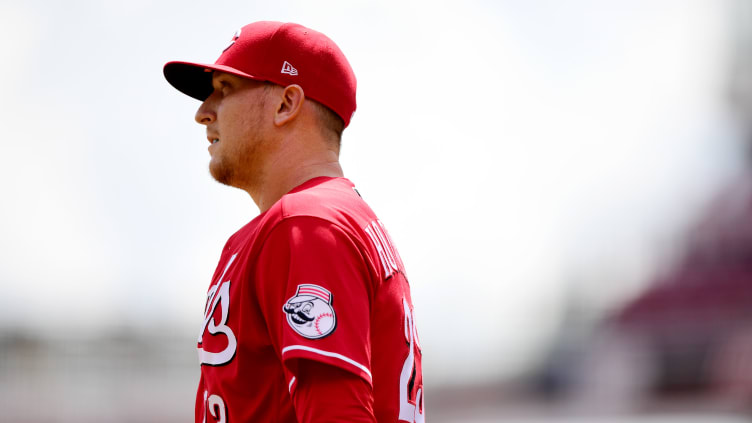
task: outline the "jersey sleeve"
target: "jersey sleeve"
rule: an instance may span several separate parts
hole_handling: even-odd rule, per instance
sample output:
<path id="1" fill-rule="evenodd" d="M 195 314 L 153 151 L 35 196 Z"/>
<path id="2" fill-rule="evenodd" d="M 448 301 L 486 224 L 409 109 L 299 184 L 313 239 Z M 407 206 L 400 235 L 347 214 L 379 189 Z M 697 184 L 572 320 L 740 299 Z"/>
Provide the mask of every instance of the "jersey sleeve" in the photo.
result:
<path id="1" fill-rule="evenodd" d="M 293 401 L 299 423 L 337 422 L 358 423 L 376 423 L 373 410 L 374 404 L 371 386 L 361 378 L 339 368 L 313 361 L 305 361 L 300 364 Z"/>
<path id="2" fill-rule="evenodd" d="M 371 385 L 370 321 L 372 292 L 368 268 L 357 242 L 340 227 L 323 219 L 307 216 L 287 217 L 276 224 L 264 242 L 255 267 L 255 281 L 258 300 L 273 344 L 291 377 L 289 382 L 292 391 L 299 360 L 304 359 L 335 366 L 358 376 Z"/>

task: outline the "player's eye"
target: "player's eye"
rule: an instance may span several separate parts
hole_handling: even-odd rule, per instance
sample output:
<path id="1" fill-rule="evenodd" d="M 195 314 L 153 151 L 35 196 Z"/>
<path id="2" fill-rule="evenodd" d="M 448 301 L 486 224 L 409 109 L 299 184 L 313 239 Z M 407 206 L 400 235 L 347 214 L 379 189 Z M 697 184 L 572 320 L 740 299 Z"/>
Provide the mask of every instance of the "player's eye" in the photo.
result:
<path id="1" fill-rule="evenodd" d="M 226 94 L 231 87 L 230 83 L 228 81 L 224 80 L 215 80 L 214 85 L 214 90 Z"/>

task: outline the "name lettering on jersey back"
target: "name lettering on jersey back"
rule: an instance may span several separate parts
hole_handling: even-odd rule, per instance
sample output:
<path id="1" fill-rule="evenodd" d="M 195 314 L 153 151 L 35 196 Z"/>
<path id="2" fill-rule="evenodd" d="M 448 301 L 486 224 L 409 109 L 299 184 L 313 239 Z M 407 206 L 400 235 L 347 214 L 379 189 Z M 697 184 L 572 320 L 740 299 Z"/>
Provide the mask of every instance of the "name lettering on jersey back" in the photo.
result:
<path id="1" fill-rule="evenodd" d="M 226 364 L 234 357 L 237 346 L 236 338 L 232 330 L 227 325 L 227 320 L 229 315 L 230 297 L 230 280 L 224 280 L 225 275 L 237 256 L 237 253 L 231 257 L 217 283 L 211 287 L 207 294 L 207 300 L 206 304 L 203 324 L 198 339 L 198 353 L 201 364 L 216 365 Z M 205 350 L 203 345 L 204 337 L 207 333 L 211 336 L 225 335 L 227 344 L 223 351 L 213 352 Z M 219 322 L 214 315 L 219 306 L 221 313 Z"/>
<path id="2" fill-rule="evenodd" d="M 404 274 L 404 267 L 397 251 L 394 247 L 391 239 L 386 229 L 380 220 L 374 220 L 364 229 L 376 248 L 384 271 L 384 279 L 387 279 L 394 275 L 394 273 L 401 272 Z"/>

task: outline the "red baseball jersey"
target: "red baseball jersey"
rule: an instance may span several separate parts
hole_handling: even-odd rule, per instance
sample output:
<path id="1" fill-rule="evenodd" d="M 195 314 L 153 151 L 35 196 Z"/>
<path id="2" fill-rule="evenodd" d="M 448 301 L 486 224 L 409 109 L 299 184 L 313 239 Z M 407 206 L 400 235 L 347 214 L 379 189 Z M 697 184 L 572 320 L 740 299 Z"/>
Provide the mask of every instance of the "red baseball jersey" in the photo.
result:
<path id="1" fill-rule="evenodd" d="M 320 177 L 311 180 L 294 189 L 232 236 L 226 244 L 208 291 L 203 323 L 198 340 L 198 354 L 202 366 L 196 404 L 196 422 L 296 422 L 293 400 L 296 384 L 296 364 L 301 360 L 311 360 L 340 368 L 360 377 L 372 388 L 374 414 L 378 422 L 424 422 L 421 354 L 408 282 L 402 262 L 385 228 L 347 179 Z"/>

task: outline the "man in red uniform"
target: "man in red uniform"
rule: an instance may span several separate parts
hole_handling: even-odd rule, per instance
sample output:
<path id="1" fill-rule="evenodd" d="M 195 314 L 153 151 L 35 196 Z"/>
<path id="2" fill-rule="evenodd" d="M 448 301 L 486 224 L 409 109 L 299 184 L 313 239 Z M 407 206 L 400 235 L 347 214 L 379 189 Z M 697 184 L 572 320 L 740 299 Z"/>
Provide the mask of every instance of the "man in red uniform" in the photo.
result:
<path id="1" fill-rule="evenodd" d="M 420 350 L 409 287 L 403 264 L 385 228 L 344 175 L 338 161 L 341 134 L 355 111 L 356 79 L 340 49 L 325 35 L 296 24 L 258 21 L 241 28 L 214 64 L 168 62 L 163 69 L 166 79 L 180 91 L 202 101 L 194 119 L 206 127 L 212 176 L 222 183 L 247 191 L 261 211 L 259 215 L 228 239 L 209 287 L 198 344 L 201 374 L 196 403 L 196 422 L 424 422 L 423 388 Z"/>

